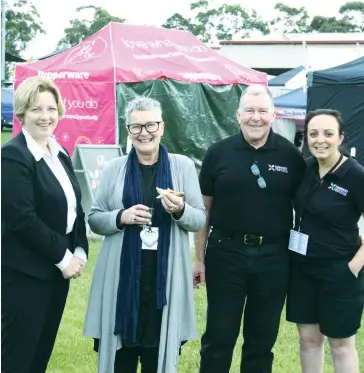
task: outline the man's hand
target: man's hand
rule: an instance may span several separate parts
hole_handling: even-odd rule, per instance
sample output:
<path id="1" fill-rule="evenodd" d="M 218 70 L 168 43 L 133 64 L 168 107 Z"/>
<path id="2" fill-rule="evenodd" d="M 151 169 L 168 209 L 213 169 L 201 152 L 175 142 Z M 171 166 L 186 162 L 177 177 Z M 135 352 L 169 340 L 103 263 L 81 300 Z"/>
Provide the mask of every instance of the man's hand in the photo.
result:
<path id="1" fill-rule="evenodd" d="M 73 256 L 67 268 L 62 271 L 63 276 L 65 279 L 69 279 L 73 278 L 74 279 L 80 276 L 81 272 L 85 266 L 85 262 L 81 259 L 77 257 Z"/>
<path id="2" fill-rule="evenodd" d="M 205 284 L 205 264 L 204 262 L 200 260 L 196 260 L 194 264 L 193 273 L 193 284 L 194 288 L 198 288 L 198 286 L 200 283 L 203 287 Z"/>

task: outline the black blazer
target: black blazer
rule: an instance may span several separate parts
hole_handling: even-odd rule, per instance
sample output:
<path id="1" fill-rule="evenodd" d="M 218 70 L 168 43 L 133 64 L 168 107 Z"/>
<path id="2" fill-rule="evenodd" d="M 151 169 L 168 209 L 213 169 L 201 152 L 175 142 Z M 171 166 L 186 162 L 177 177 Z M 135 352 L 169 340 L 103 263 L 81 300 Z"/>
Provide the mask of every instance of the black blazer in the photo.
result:
<path id="1" fill-rule="evenodd" d="M 69 238 L 66 234 L 68 209 L 66 197 L 61 185 L 46 163 L 43 158 L 37 162 L 27 145 L 25 137 L 22 132 L 2 147 L 1 162 L 1 187 L 2 199 L 1 204 L 2 236 L 2 266 L 46 280 L 52 279 L 61 272 L 55 265 L 62 261 L 67 248 L 72 252 L 79 246 L 88 254 L 88 243 L 86 235 L 85 217 L 81 204 L 81 191 L 74 172 L 70 157 L 60 151 L 58 157 L 63 165 L 69 177 L 76 195 L 77 205 L 77 217 L 73 228 L 71 248 Z"/>

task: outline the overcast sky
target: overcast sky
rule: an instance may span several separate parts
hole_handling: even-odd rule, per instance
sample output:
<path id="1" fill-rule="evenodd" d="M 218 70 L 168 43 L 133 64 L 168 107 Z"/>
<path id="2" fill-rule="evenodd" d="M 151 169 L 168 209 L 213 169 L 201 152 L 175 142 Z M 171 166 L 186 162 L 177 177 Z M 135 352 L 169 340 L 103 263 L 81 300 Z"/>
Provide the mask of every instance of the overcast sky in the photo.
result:
<path id="1" fill-rule="evenodd" d="M 38 36 L 30 45 L 23 57 L 27 58 L 32 57 L 38 57 L 50 53 L 55 49 L 58 42 L 63 36 L 64 29 L 69 26 L 69 21 L 77 16 L 75 9 L 80 6 L 94 5 L 103 7 L 112 15 L 127 19 L 128 23 L 137 24 L 160 25 L 170 16 L 177 12 L 183 15 L 188 15 L 190 0 L 81 0 L 31 0 L 39 12 L 46 35 Z M 339 7 L 347 1 L 340 0 L 319 1 L 287 0 L 224 0 L 210 0 L 211 4 L 219 5 L 222 3 L 237 3 L 247 8 L 253 7 L 264 19 L 271 19 L 275 3 L 280 2 L 293 7 L 298 7 L 305 6 L 310 15 L 321 15 L 328 16 L 337 15 Z M 83 18 L 89 17 L 91 13 L 84 12 Z M 12 3 L 16 0 L 8 0 L 8 3 Z"/>

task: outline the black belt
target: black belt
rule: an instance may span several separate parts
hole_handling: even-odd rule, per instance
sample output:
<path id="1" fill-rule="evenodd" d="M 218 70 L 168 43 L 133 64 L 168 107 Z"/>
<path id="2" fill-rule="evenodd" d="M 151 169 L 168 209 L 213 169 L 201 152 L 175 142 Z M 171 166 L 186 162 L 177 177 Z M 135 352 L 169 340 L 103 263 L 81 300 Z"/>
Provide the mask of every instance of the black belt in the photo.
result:
<path id="1" fill-rule="evenodd" d="M 212 232 L 217 237 L 221 236 L 221 238 L 242 242 L 246 245 L 251 246 L 260 246 L 264 244 L 269 244 L 276 243 L 289 238 L 289 233 L 282 234 L 276 235 L 267 235 L 253 234 L 229 231 L 222 230 L 212 227 Z"/>

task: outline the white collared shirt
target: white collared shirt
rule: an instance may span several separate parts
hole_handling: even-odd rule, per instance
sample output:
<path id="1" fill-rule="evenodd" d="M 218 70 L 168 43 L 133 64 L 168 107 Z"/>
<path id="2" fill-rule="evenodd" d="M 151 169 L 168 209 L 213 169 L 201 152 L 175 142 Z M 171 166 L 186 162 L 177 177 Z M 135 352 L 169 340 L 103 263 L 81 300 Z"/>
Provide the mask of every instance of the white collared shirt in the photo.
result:
<path id="1" fill-rule="evenodd" d="M 59 182 L 65 194 L 68 206 L 66 234 L 71 233 L 77 216 L 77 203 L 75 193 L 71 182 L 63 166 L 58 157 L 60 151 L 64 153 L 68 156 L 62 147 L 58 144 L 56 140 L 50 137 L 48 141 L 48 145 L 50 149 L 51 155 L 46 154 L 41 148 L 30 134 L 23 127 L 22 131 L 25 137 L 27 144 L 27 146 L 37 162 L 38 162 L 43 158 L 46 163 Z M 60 263 L 55 265 L 62 271 L 67 268 L 73 256 L 70 250 L 67 249 L 65 256 Z M 74 255 L 80 258 L 86 262 L 87 258 L 85 251 L 80 247 L 76 247 Z"/>

